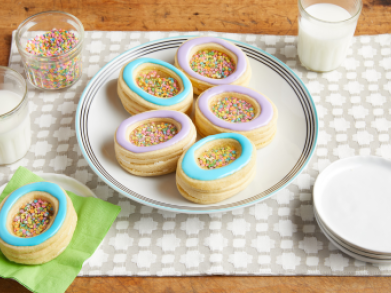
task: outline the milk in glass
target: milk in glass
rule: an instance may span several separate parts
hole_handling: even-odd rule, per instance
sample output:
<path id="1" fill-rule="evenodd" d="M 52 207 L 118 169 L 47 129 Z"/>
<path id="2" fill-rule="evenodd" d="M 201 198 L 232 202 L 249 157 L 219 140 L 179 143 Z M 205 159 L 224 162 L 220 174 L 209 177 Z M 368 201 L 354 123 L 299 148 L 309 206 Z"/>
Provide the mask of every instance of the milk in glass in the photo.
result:
<path id="1" fill-rule="evenodd" d="M 27 99 L 25 90 L 13 89 L 18 85 L 9 80 L 9 75 L 5 78 L 1 74 L 1 67 L 0 70 L 0 79 L 9 81 L 10 82 L 5 84 L 0 81 L 0 165 L 10 164 L 22 158 L 27 152 L 30 146 L 31 142 L 30 120 L 29 115 Z M 24 92 L 21 94 L 18 92 Z"/>
<path id="2" fill-rule="evenodd" d="M 300 10 L 298 43 L 298 55 L 303 66 L 312 71 L 326 72 L 336 69 L 343 61 L 346 55 L 354 34 L 360 9 L 361 2 L 355 1 L 358 5 L 356 9 L 351 12 L 340 6 L 329 3 L 317 3 L 310 5 L 305 8 L 299 6 Z"/>

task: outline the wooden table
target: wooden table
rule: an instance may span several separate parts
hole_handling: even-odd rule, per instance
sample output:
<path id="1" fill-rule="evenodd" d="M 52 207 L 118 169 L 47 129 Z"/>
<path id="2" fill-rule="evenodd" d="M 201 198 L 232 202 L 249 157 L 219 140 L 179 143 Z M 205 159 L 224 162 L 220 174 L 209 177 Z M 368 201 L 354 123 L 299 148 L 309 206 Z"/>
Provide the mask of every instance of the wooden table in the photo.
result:
<path id="1" fill-rule="evenodd" d="M 123 31 L 205 31 L 289 35 L 297 35 L 297 19 L 298 13 L 297 0 L 266 0 L 262 1 L 250 0 L 220 0 L 216 1 L 204 0 L 193 1 L 177 0 L 21 0 L 2 0 L 0 4 L 0 65 L 7 66 L 11 43 L 11 32 L 16 29 L 21 22 L 29 16 L 46 10 L 61 10 L 71 13 L 81 20 L 86 30 Z M 213 276 L 211 277 L 92 277 L 78 277 L 68 289 L 68 293 L 87 292 L 116 292 L 178 292 L 182 293 L 191 292 L 278 292 L 291 293 L 324 292 L 385 293 L 391 292 L 391 277 L 227 277 Z M 363 0 L 364 6 L 356 31 L 356 35 L 391 33 L 391 0 Z M 30 292 L 14 281 L 0 279 L 0 292 L 9 293 Z"/>

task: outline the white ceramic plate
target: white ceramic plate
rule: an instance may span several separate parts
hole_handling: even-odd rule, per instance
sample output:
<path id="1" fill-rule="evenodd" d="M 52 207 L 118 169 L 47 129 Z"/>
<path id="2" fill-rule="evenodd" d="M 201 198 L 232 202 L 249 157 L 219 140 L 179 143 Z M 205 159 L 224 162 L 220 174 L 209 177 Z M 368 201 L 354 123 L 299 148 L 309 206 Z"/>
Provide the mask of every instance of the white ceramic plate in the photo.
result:
<path id="1" fill-rule="evenodd" d="M 37 175 L 44 179 L 46 181 L 51 182 L 57 184 L 65 190 L 70 191 L 76 194 L 77 195 L 84 197 L 97 197 L 88 187 L 75 179 L 71 177 L 66 176 L 66 175 L 50 173 L 37 173 Z M 0 194 L 2 193 L 7 183 L 1 186 L 0 187 Z"/>
<path id="2" fill-rule="evenodd" d="M 332 244 L 344 253 L 358 260 L 365 262 L 383 264 L 390 264 L 391 260 L 387 260 L 374 258 L 362 255 L 362 254 L 355 253 L 355 252 L 341 245 L 331 236 L 321 222 L 315 212 L 315 218 L 319 226 L 321 231 Z"/>
<path id="3" fill-rule="evenodd" d="M 349 245 L 370 253 L 379 254 L 391 254 L 391 215 L 390 211 L 391 203 L 391 161 L 381 158 L 380 157 L 353 157 L 337 161 L 330 165 L 318 176 L 313 189 L 314 207 L 320 219 L 327 229 L 336 236 L 334 237 L 341 239 Z"/>
<path id="4" fill-rule="evenodd" d="M 317 213 L 314 209 L 314 214 L 316 218 L 317 222 L 321 229 L 323 233 L 332 238 L 334 242 L 353 253 L 356 254 L 360 255 L 369 259 L 379 260 L 390 261 L 391 263 L 391 255 L 387 254 L 375 254 L 360 250 L 360 249 L 349 245 L 349 244 L 345 243 L 343 239 L 340 239 L 329 230 L 327 228 L 322 222 Z"/>
<path id="5" fill-rule="evenodd" d="M 175 178 L 175 173 L 157 177 L 140 177 L 134 176 L 121 169 L 115 158 L 113 138 L 116 129 L 123 120 L 130 116 L 123 108 L 116 91 L 118 75 L 122 66 L 131 60 L 142 56 L 156 58 L 173 64 L 176 50 L 189 36 L 183 36 L 153 41 L 129 50 L 111 61 L 96 74 L 85 89 L 81 97 L 76 114 L 76 130 L 78 142 L 84 156 L 93 170 L 111 187 L 126 196 L 140 203 L 160 209 L 184 213 L 207 213 L 222 212 L 251 205 L 267 198 L 288 185 L 303 169 L 310 159 L 316 146 L 318 127 L 317 115 L 314 103 L 308 91 L 300 79 L 296 76 L 292 70 L 276 58 L 257 48 L 241 42 L 230 40 L 235 43 L 246 53 L 249 58 L 253 73 L 249 86 L 267 95 L 277 106 L 279 113 L 277 135 L 271 144 L 265 148 L 258 151 L 256 178 L 245 190 L 231 198 L 219 203 L 211 205 L 199 205 L 188 201 L 182 197 L 176 189 Z"/>

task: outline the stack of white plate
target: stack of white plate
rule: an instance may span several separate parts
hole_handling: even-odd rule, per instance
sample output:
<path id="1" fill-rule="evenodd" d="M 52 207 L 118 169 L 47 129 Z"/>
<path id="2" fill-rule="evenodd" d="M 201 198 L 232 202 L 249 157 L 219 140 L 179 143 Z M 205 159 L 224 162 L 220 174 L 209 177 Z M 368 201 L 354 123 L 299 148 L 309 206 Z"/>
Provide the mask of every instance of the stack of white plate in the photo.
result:
<path id="1" fill-rule="evenodd" d="M 330 165 L 319 175 L 315 183 L 313 192 L 314 210 L 315 217 L 321 230 L 332 243 L 343 252 L 361 261 L 386 264 L 391 262 L 391 161 L 377 157 L 354 157 L 340 160 Z"/>

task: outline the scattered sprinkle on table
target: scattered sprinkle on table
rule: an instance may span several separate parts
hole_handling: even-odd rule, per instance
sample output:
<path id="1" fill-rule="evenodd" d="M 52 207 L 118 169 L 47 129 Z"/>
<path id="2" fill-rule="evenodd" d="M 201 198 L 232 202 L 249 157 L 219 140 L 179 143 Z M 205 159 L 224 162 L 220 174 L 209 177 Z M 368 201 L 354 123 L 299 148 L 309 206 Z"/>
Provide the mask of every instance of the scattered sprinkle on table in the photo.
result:
<path id="1" fill-rule="evenodd" d="M 139 147 L 146 147 L 156 145 L 167 141 L 173 138 L 178 132 L 177 128 L 174 124 L 165 122 L 161 122 L 155 123 L 156 122 L 151 122 L 140 126 L 133 130 L 130 136 L 130 142 L 135 145 Z"/>
<path id="2" fill-rule="evenodd" d="M 44 200 L 39 199 L 35 199 L 20 208 L 19 212 L 14 216 L 12 225 L 14 234 L 19 237 L 28 238 L 36 236 L 40 234 L 45 231 L 49 224 L 52 218 L 54 211 L 52 205 L 48 202 Z"/>
<path id="3" fill-rule="evenodd" d="M 157 97 L 164 98 L 169 98 L 174 96 L 178 94 L 179 90 L 179 86 L 177 80 L 171 77 L 166 78 L 159 75 L 157 71 L 153 70 L 146 73 L 141 73 L 137 78 L 137 82 L 138 86 L 146 92 Z"/>
<path id="4" fill-rule="evenodd" d="M 54 29 L 49 32 L 37 36 L 27 41 L 26 48 L 27 52 L 38 57 L 52 57 L 50 62 L 28 61 L 26 65 L 27 65 L 30 78 L 35 85 L 42 88 L 56 89 L 66 87 L 72 85 L 80 76 L 82 70 L 81 67 L 81 58 L 80 54 L 70 59 L 65 56 L 61 56 L 62 61 L 55 57 L 66 54 L 78 44 L 79 40 L 75 34 L 63 29 Z"/>
<path id="5" fill-rule="evenodd" d="M 237 151 L 231 147 L 226 147 L 214 148 L 210 150 L 207 150 L 203 152 L 202 153 L 198 159 L 199 163 L 202 168 L 211 169 L 215 169 L 226 166 L 230 164 L 235 160 L 237 159 Z"/>
<path id="6" fill-rule="evenodd" d="M 215 116 L 219 118 L 228 122 L 237 123 L 242 123 L 251 121 L 255 117 L 254 108 L 252 104 L 243 99 L 232 97 L 225 97 L 220 100 L 215 101 L 211 105 L 211 110 Z"/>
<path id="7" fill-rule="evenodd" d="M 203 76 L 215 79 L 220 79 L 225 78 L 232 74 L 235 68 L 235 64 L 227 54 L 214 50 L 201 50 L 191 57 L 190 65 L 193 71 L 198 73 Z"/>

